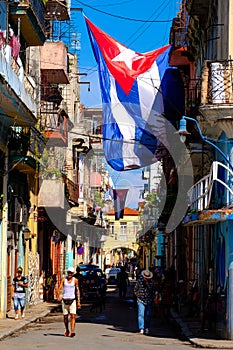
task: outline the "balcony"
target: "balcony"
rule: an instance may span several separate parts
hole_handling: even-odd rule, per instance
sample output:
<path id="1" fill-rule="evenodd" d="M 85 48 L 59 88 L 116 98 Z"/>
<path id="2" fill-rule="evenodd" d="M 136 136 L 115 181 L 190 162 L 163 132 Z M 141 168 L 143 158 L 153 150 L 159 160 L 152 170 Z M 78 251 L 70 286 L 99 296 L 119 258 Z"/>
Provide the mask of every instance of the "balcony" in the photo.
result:
<path id="1" fill-rule="evenodd" d="M 184 5 L 180 5 L 182 6 L 181 10 L 177 15 L 177 17 L 173 19 L 172 26 L 170 30 L 170 37 L 169 41 L 171 45 L 175 48 L 183 47 L 187 47 L 188 45 L 186 36 L 187 32 L 187 18 L 186 11 Z"/>
<path id="2" fill-rule="evenodd" d="M 29 151 L 34 155 L 39 158 L 41 157 L 43 152 L 46 145 L 46 141 L 45 138 L 36 128 L 32 127 L 30 129 L 30 140 Z"/>
<path id="3" fill-rule="evenodd" d="M 54 103 L 50 102 L 43 102 L 41 106 L 41 112 L 40 129 L 43 129 L 45 133 L 45 137 L 50 140 L 48 141 L 51 146 L 55 146 L 64 147 L 67 145 L 68 135 L 68 116 L 63 108 L 54 106 Z"/>
<path id="4" fill-rule="evenodd" d="M 89 143 L 91 146 L 94 153 L 99 155 L 103 154 L 102 130 L 102 109 L 100 108 L 85 108 L 83 111 L 83 122 L 85 125 L 85 129 L 89 136 L 90 135 L 89 139 Z"/>
<path id="5" fill-rule="evenodd" d="M 0 52 L 0 78 L 1 82 L 0 87 L 0 96 L 1 102 L 0 111 L 3 115 L 7 115 L 11 118 L 15 125 L 20 126 L 26 126 L 31 125 L 36 123 L 36 114 L 37 110 L 35 98 L 35 90 L 36 86 L 34 80 L 29 76 L 25 75 L 21 60 L 20 60 L 18 56 L 17 60 L 13 58 L 12 53 L 12 48 L 8 45 L 4 45 Z"/>
<path id="6" fill-rule="evenodd" d="M 68 0 L 48 0 L 47 4 L 46 2 L 46 7 L 45 16 L 46 20 L 55 20 L 60 21 L 69 20 L 70 18 L 70 5 Z"/>
<path id="7" fill-rule="evenodd" d="M 186 4 L 187 10 L 190 16 L 206 16 L 208 12 L 210 1 L 211 0 L 186 0 Z"/>
<path id="8" fill-rule="evenodd" d="M 41 93 L 41 100 L 43 101 L 52 102 L 58 105 L 60 104 L 63 99 L 62 95 L 62 91 L 58 84 L 49 84 L 47 85 L 42 82 Z"/>
<path id="9" fill-rule="evenodd" d="M 20 34 L 23 38 L 28 46 L 42 46 L 46 39 L 45 34 L 45 28 L 44 13 L 45 9 L 42 0 L 25 0 L 23 1 L 19 1 L 9 5 L 9 19 L 14 28 L 18 28 L 19 22 L 20 19 Z"/>
<path id="10" fill-rule="evenodd" d="M 71 180 L 65 176 L 64 175 L 63 180 L 64 181 L 66 188 L 66 197 L 68 201 L 71 205 L 76 205 L 78 204 L 79 192 L 79 188 L 78 184 L 76 184 Z"/>
<path id="11" fill-rule="evenodd" d="M 51 208 L 57 208 L 64 209 L 65 207 L 65 184 L 61 181 L 63 180 L 55 179 L 43 179 L 40 186 L 40 189 L 38 197 L 38 207 Z"/>
<path id="12" fill-rule="evenodd" d="M 8 138 L 9 160 L 9 167 L 11 168 L 12 166 L 20 172 L 29 174 L 35 172 L 37 168 L 37 164 L 45 146 L 45 141 L 43 136 L 39 132 L 39 131 L 34 128 L 29 129 L 27 128 L 22 128 L 17 130 L 10 129 L 9 140 Z"/>
<path id="13" fill-rule="evenodd" d="M 186 107 L 187 111 L 193 110 L 193 109 L 198 107 L 200 105 L 201 93 L 201 79 L 197 79 L 199 78 L 195 79 L 191 79 L 190 78 L 188 87 L 186 89 Z"/>
<path id="14" fill-rule="evenodd" d="M 231 181 L 233 175 L 233 171 L 223 164 L 217 161 L 214 161 L 210 170 L 209 174 L 202 178 L 202 179 L 192 186 L 188 193 L 190 201 L 189 206 L 190 210 L 201 211 L 208 209 L 219 209 L 223 207 L 232 203 L 233 195 L 233 189 Z M 216 193 L 222 194 L 218 199 Z M 215 190 L 215 199 L 213 194 L 213 190 Z"/>
<path id="15" fill-rule="evenodd" d="M 218 130 L 218 135 L 220 135 L 221 131 L 225 132 L 228 138 L 232 138 L 233 134 L 233 121 L 232 117 L 233 105 L 233 79 L 232 75 L 233 61 L 228 59 L 227 61 L 205 62 L 203 69 L 202 75 L 201 96 L 201 102 L 199 109 L 209 126 L 206 126 L 207 130 L 211 126 Z M 210 132 L 207 136 L 210 137 L 214 137 Z"/>
<path id="16" fill-rule="evenodd" d="M 41 73 L 44 84 L 69 84 L 69 81 L 67 67 L 67 48 L 63 42 L 45 42 L 41 50 Z"/>
<path id="17" fill-rule="evenodd" d="M 199 181 L 193 185 L 188 193 L 190 201 L 189 204 L 189 210 L 182 222 L 184 226 L 211 224 L 228 220 L 233 220 L 233 211 L 232 207 L 233 191 L 231 179 L 233 175 L 233 171 L 223 164 L 216 161 L 212 165 L 209 174 L 205 176 Z"/>

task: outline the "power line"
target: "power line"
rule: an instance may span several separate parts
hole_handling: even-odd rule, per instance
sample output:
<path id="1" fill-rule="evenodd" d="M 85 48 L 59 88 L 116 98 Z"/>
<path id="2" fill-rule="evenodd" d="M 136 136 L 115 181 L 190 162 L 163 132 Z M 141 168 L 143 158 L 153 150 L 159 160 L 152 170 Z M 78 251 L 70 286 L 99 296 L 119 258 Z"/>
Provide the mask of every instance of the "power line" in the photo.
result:
<path id="1" fill-rule="evenodd" d="M 116 3 L 104 4 L 105 5 L 98 4 L 98 7 L 107 7 L 112 6 L 110 7 L 117 6 L 122 6 L 120 5 L 131 3 L 135 1 L 136 0 L 128 0 L 130 1 L 125 1 Z"/>
<path id="2" fill-rule="evenodd" d="M 148 20 L 136 19 L 123 16 L 117 15 L 104 11 L 97 9 L 96 8 L 84 3 L 84 2 L 77 0 L 75 1 L 79 3 L 82 5 L 92 9 L 93 10 L 97 12 L 99 12 L 109 16 L 121 19 L 126 20 L 137 22 L 152 23 L 161 23 L 172 22 L 172 19 L 162 20 Z"/>
<path id="3" fill-rule="evenodd" d="M 146 27 L 143 31 L 136 36 L 137 37 L 132 40 L 134 41 L 131 41 L 128 45 L 129 40 L 134 36 L 134 34 L 129 37 L 126 42 L 128 46 L 129 45 L 132 45 L 138 38 L 142 36 L 142 35 L 151 25 L 150 23 L 150 25 Z M 170 3 L 170 0 L 167 0 L 167 4 L 165 6 L 161 11 L 156 17 L 157 19 L 163 11 L 167 8 Z M 149 18 L 149 19 L 153 17 L 162 6 L 164 6 L 164 3 L 158 7 L 152 14 Z M 143 23 L 137 31 L 138 33 L 139 31 L 139 30 L 143 28 L 149 21 L 148 19 L 147 22 Z"/>

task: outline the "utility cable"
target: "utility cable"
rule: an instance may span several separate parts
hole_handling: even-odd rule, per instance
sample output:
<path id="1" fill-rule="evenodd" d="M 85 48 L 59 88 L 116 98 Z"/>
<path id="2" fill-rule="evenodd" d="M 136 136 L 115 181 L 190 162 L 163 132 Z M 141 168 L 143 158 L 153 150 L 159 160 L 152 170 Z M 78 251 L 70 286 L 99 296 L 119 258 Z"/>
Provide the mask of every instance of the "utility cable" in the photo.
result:
<path id="1" fill-rule="evenodd" d="M 89 5 L 81 1 L 77 0 L 75 1 L 79 3 L 82 5 L 90 8 L 95 11 L 102 13 L 109 16 L 121 19 L 126 20 L 137 22 L 152 23 L 161 23 L 172 22 L 172 19 L 160 20 L 148 20 L 136 19 L 123 16 L 117 15 L 104 11 L 97 9 L 96 8 Z M 71 9 L 72 11 L 72 8 Z"/>

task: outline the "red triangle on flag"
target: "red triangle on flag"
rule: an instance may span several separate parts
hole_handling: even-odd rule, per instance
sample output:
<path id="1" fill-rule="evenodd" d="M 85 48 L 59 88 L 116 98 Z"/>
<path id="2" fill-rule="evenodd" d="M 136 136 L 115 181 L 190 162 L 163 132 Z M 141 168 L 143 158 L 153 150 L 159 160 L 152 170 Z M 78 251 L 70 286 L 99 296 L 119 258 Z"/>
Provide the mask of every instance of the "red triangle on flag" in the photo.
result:
<path id="1" fill-rule="evenodd" d="M 116 40 L 104 32 L 96 26 L 85 17 L 91 31 L 94 36 L 108 68 L 111 73 L 126 94 L 129 93 L 135 80 L 136 80 L 138 76 L 148 71 L 155 61 L 160 54 L 167 49 L 170 45 L 165 46 L 156 50 L 142 54 L 136 52 L 132 50 L 120 43 Z"/>

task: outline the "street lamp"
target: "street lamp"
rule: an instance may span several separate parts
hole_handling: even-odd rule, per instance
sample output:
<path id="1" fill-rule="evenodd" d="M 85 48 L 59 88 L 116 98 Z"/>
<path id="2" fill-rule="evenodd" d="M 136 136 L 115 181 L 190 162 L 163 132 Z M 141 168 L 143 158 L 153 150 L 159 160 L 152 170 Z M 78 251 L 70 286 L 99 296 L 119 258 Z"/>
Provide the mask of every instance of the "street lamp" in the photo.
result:
<path id="1" fill-rule="evenodd" d="M 88 86 L 88 92 L 92 91 L 90 89 L 90 82 L 83 82 L 79 81 L 78 83 L 82 85 L 83 84 L 87 84 Z"/>
<path id="2" fill-rule="evenodd" d="M 210 145 L 218 151 L 222 156 L 229 166 L 232 171 L 233 171 L 233 167 L 228 159 L 222 150 L 213 143 L 206 138 L 202 133 L 198 123 L 196 119 L 185 116 L 182 116 L 182 118 L 180 121 L 180 123 L 178 133 L 179 133 L 181 142 L 184 143 L 187 135 L 190 135 L 186 128 L 187 123 L 186 120 L 188 120 L 194 122 L 197 128 L 199 134 L 203 142 L 204 142 Z"/>
<path id="3" fill-rule="evenodd" d="M 24 238 L 25 241 L 29 240 L 31 237 L 31 232 L 29 228 L 27 227 L 26 226 L 23 230 Z"/>

